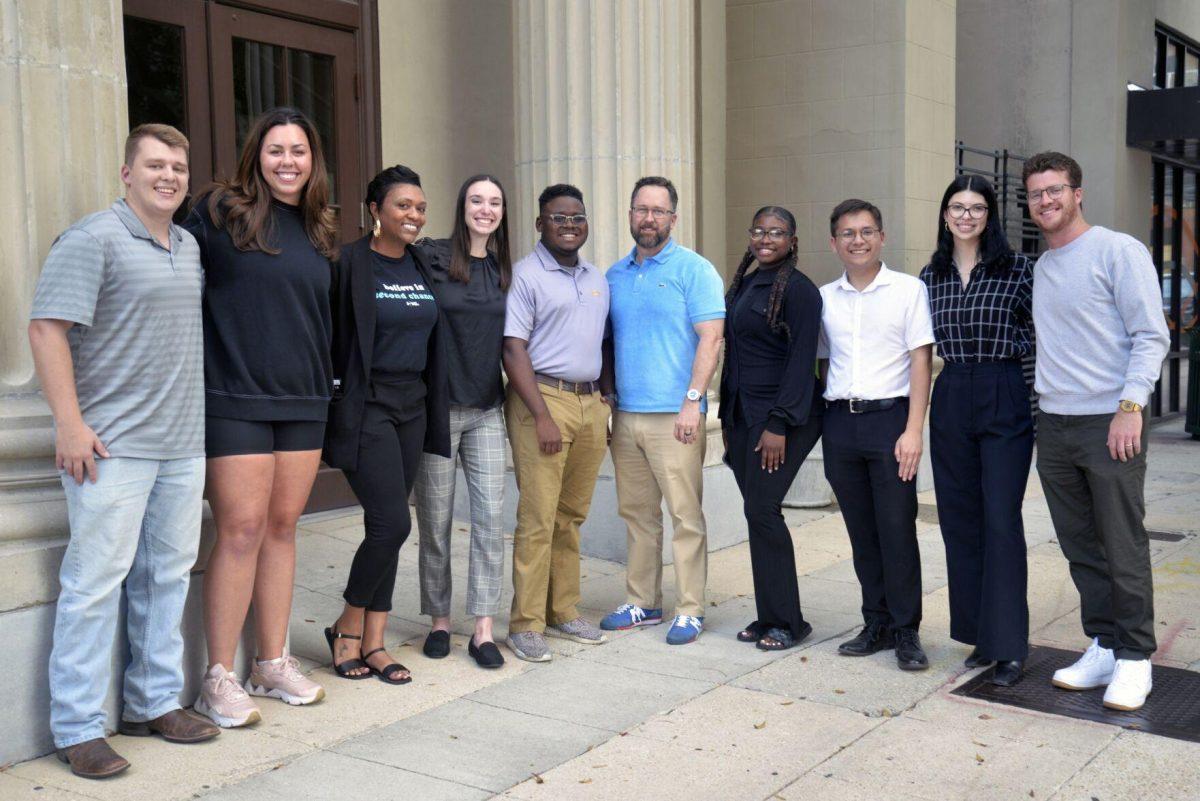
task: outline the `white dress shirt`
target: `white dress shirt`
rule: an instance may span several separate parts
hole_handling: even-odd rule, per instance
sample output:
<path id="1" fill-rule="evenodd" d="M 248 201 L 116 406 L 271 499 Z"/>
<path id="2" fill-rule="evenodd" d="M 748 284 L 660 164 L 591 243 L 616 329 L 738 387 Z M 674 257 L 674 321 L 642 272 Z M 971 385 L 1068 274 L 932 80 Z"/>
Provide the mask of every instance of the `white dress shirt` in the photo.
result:
<path id="1" fill-rule="evenodd" d="M 845 275 L 820 289 L 823 302 L 821 335 L 818 346 L 818 357 L 829 360 L 824 398 L 828 400 L 856 399 L 871 400 L 908 396 L 910 391 L 911 350 L 935 342 L 926 288 L 917 277 L 893 271 L 884 264 L 871 284 L 861 291 L 856 290 Z"/>

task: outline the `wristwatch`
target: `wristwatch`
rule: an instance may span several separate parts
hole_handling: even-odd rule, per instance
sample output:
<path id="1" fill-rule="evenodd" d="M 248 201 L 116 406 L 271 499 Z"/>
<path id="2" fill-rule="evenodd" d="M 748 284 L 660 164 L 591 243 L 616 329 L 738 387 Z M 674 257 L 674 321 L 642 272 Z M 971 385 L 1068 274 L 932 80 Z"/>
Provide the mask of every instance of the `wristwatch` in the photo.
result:
<path id="1" fill-rule="evenodd" d="M 1142 405 L 1132 401 L 1123 399 L 1118 402 L 1119 410 L 1125 412 L 1141 412 L 1143 408 Z"/>
<path id="2" fill-rule="evenodd" d="M 686 394 L 686 400 L 694 402 L 701 400 L 702 394 L 700 390 L 693 388 L 689 388 Z"/>

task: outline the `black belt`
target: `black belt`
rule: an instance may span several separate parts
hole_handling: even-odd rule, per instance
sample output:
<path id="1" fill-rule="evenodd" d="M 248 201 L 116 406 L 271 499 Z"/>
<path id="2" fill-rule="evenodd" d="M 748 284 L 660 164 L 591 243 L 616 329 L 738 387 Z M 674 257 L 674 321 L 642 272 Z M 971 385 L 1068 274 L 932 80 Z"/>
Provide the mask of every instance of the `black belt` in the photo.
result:
<path id="1" fill-rule="evenodd" d="M 563 391 L 571 392 L 578 395 L 591 394 L 595 393 L 599 391 L 599 386 L 598 381 L 576 382 L 567 381 L 544 374 L 535 373 L 535 378 L 538 383 L 556 388 Z"/>
<path id="2" fill-rule="evenodd" d="M 827 408 L 846 408 L 853 414 L 887 410 L 903 401 L 909 401 L 907 396 L 870 400 L 864 399 L 842 399 L 826 401 Z"/>

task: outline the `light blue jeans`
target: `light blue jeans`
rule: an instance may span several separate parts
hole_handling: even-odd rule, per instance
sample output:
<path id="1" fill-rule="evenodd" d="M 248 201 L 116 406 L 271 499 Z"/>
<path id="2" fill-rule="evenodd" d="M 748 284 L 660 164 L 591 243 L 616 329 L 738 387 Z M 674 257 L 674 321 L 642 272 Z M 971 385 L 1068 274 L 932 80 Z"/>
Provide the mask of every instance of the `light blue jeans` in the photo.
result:
<path id="1" fill-rule="evenodd" d="M 60 571 L 61 592 L 58 599 L 49 672 L 51 703 L 50 724 L 56 747 L 63 748 L 105 735 L 104 702 L 110 679 L 109 669 L 118 618 L 121 586 L 125 581 L 127 601 L 127 627 L 131 657 L 124 676 L 124 720 L 135 722 L 151 720 L 179 707 L 183 687 L 181 618 L 198 549 L 205 470 L 204 457 L 165 460 L 113 457 L 97 460 L 97 482 L 78 485 L 70 475 L 63 474 L 71 533 Z"/>

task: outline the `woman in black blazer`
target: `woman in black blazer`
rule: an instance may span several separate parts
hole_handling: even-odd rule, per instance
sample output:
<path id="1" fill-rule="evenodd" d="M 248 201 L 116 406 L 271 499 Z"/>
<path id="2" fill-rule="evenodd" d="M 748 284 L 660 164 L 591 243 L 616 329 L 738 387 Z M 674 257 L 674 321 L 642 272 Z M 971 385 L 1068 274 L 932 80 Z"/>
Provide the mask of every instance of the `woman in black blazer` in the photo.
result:
<path id="1" fill-rule="evenodd" d="M 792 540 L 781 511 L 781 501 L 820 434 L 823 403 L 815 372 L 822 303 L 818 288 L 796 268 L 796 224 L 788 209 L 770 206 L 758 210 L 749 231 L 750 242 L 726 296 L 726 348 L 719 414 L 726 446 L 726 462 L 732 469 L 744 500 L 758 618 L 737 635 L 739 641 L 754 642 L 762 650 L 786 650 L 812 633 L 801 612 Z M 747 275 L 748 268 L 757 260 L 757 269 Z"/>
<path id="2" fill-rule="evenodd" d="M 345 678 L 360 679 L 375 675 L 392 684 L 411 682 L 407 668 L 392 661 L 384 648 L 384 633 L 394 587 L 399 549 L 411 530 L 408 501 L 422 451 L 449 457 L 448 385 L 437 303 L 429 288 L 427 266 L 419 250 L 412 246 L 425 222 L 426 202 L 418 174 L 398 164 L 381 172 L 370 183 L 365 200 L 375 222 L 372 234 L 341 248 L 333 294 L 333 365 L 336 387 L 330 408 L 323 455 L 327 463 L 342 470 L 364 509 L 365 537 L 353 560 L 344 596 L 345 608 L 335 624 L 325 630 L 337 674 Z"/>

